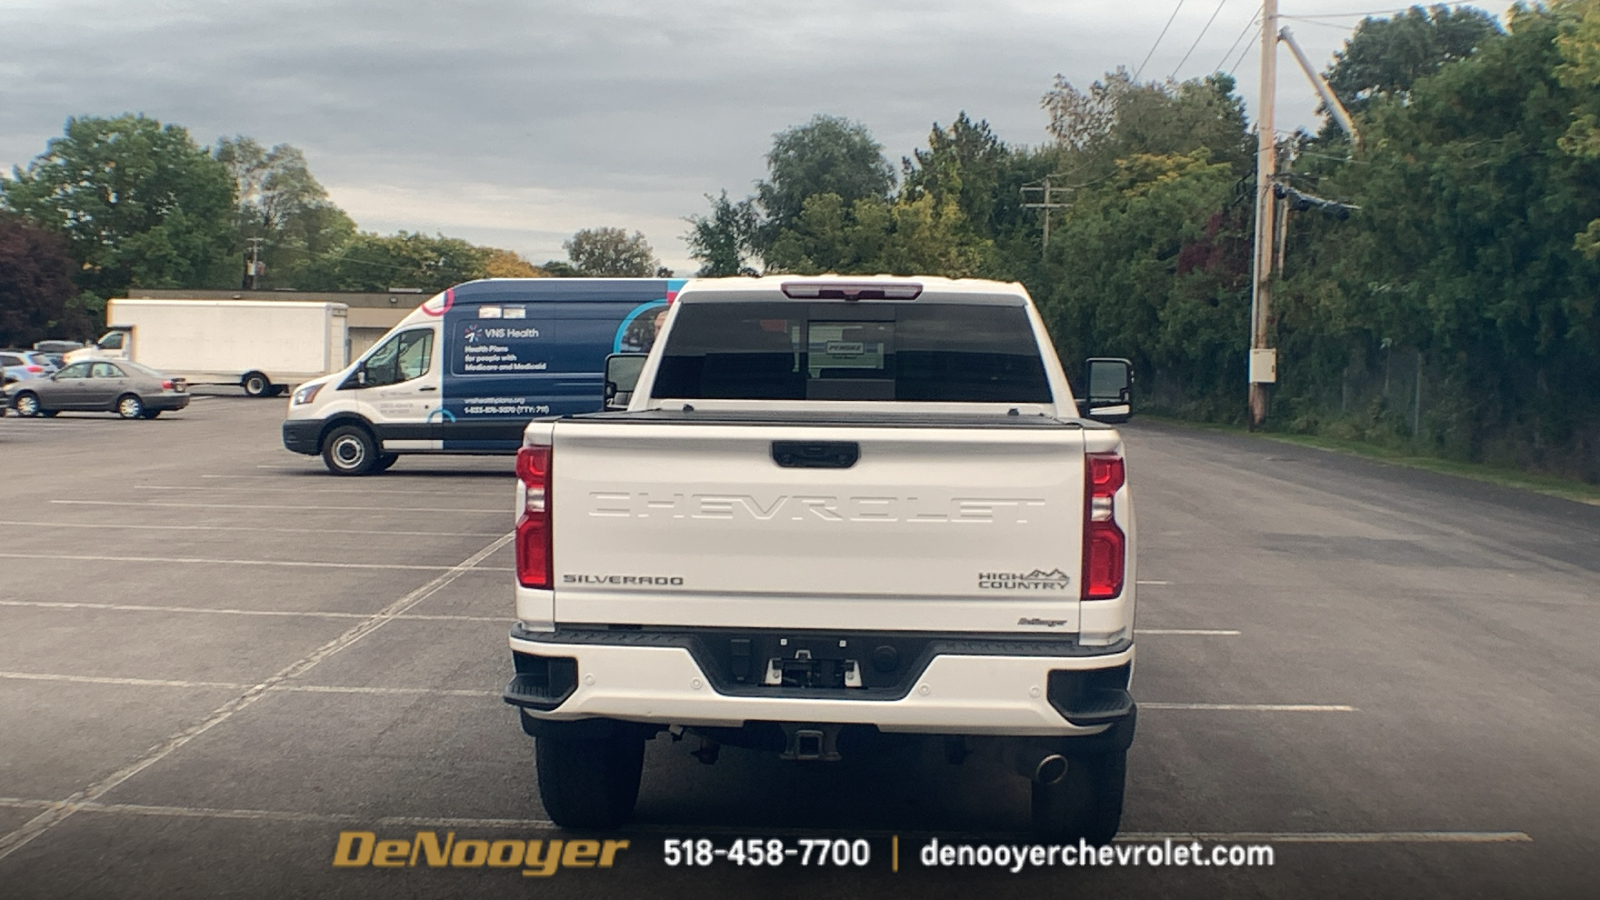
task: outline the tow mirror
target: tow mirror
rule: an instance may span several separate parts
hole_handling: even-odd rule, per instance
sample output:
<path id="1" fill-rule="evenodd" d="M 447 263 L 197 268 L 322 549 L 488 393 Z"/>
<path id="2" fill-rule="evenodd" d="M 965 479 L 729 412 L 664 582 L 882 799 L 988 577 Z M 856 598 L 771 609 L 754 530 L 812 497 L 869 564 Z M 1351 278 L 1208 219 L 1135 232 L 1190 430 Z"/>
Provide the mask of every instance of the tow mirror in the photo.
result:
<path id="1" fill-rule="evenodd" d="M 1120 358 L 1092 358 L 1085 361 L 1083 384 L 1086 392 L 1081 411 L 1085 417 L 1110 424 L 1119 424 L 1127 422 L 1131 416 L 1131 387 L 1134 382 L 1133 366 L 1129 360 Z"/>
<path id="2" fill-rule="evenodd" d="M 648 354 L 612 354 L 607 357 L 605 365 L 604 410 L 627 409 Z"/>

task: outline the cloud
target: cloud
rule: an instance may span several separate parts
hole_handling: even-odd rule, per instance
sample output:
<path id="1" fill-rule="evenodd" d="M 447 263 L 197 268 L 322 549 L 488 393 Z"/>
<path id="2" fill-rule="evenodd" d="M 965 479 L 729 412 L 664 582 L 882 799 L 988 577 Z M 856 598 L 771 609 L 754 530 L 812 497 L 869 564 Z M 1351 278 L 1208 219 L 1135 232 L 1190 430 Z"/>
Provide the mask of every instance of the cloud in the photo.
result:
<path id="1" fill-rule="evenodd" d="M 823 111 L 865 122 L 895 161 L 923 144 L 932 122 L 948 123 L 960 111 L 989 120 L 1003 140 L 1026 144 L 1046 140 L 1039 99 L 1057 72 L 1084 86 L 1118 64 L 1137 66 L 1172 10 L 1168 3 L 1108 4 L 1086 0 L 813 2 L 468 0 L 464 2 L 256 0 L 246 5 L 205 0 L 0 0 L 0 164 L 26 164 L 70 115 L 138 111 L 186 126 L 202 142 L 237 133 L 305 149 L 313 171 L 364 228 L 441 231 L 473 239 L 482 233 L 537 260 L 562 256 L 559 238 L 590 224 L 642 229 L 669 265 L 687 271 L 682 217 L 705 211 L 704 193 L 746 194 L 761 175 L 772 134 Z M 1179 77 L 1201 75 L 1215 65 L 1254 12 L 1252 0 L 1228 0 Z M 1187 50 L 1216 5 L 1186 4 L 1144 75 L 1163 78 Z M 1315 98 L 1287 64 L 1280 82 L 1280 128 L 1312 123 Z M 1346 33 L 1309 25 L 1296 31 L 1316 60 L 1326 58 Z M 1362 0 L 1326 0 L 1319 13 L 1362 8 Z M 1241 90 L 1253 90 L 1254 54 L 1240 68 Z"/>

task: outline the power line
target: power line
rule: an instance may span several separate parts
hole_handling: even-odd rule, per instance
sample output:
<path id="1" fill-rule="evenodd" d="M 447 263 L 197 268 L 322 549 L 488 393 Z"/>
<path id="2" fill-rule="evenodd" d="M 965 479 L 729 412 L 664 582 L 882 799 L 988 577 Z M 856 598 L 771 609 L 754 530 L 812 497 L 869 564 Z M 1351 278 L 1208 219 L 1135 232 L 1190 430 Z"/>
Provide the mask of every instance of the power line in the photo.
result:
<path id="1" fill-rule="evenodd" d="M 1239 43 L 1249 34 L 1258 22 L 1262 7 L 1258 5 L 1255 13 L 1245 27 L 1241 31 L 1216 67 L 1212 71 L 1221 71 L 1238 47 Z"/>
<path id="2" fill-rule="evenodd" d="M 1132 81 L 1137 82 L 1144 68 L 1148 63 L 1183 6 L 1186 0 L 1178 0 L 1177 6 L 1158 36 L 1155 42 L 1144 60 L 1136 70 Z"/>
<path id="3" fill-rule="evenodd" d="M 1178 72 L 1197 47 L 1228 0 L 1220 0 L 1212 15 L 1208 20 L 1197 36 L 1189 49 L 1175 67 L 1169 76 L 1169 80 L 1175 79 Z"/>
<path id="4" fill-rule="evenodd" d="M 1240 53 L 1238 57 L 1229 69 L 1227 74 L 1231 77 L 1233 73 L 1242 62 L 1245 57 L 1256 44 L 1259 39 L 1258 35 L 1250 41 Z"/>

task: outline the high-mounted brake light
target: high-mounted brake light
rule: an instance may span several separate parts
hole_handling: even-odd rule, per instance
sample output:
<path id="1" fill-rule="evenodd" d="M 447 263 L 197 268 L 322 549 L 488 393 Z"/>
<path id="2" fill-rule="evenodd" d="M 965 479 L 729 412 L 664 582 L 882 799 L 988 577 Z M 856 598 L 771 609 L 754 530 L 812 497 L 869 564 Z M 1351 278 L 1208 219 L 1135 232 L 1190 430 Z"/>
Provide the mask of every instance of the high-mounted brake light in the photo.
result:
<path id="1" fill-rule="evenodd" d="M 1126 481 L 1124 458 L 1115 453 L 1091 453 L 1086 455 L 1086 477 L 1082 593 L 1082 600 L 1112 599 L 1122 592 L 1125 575 L 1126 537 L 1115 520 L 1115 495 Z"/>
<path id="2" fill-rule="evenodd" d="M 922 285 L 915 283 L 850 283 L 828 282 L 784 282 L 781 287 L 785 295 L 792 299 L 841 299 L 852 301 L 865 299 L 884 300 L 908 300 L 917 298 L 922 291 Z"/>
<path id="3" fill-rule="evenodd" d="M 548 491 L 551 466 L 551 446 L 524 446 L 516 457 L 516 472 L 525 489 L 525 500 L 515 528 L 515 557 L 519 583 L 524 587 L 549 589 L 553 583 L 549 495 Z"/>

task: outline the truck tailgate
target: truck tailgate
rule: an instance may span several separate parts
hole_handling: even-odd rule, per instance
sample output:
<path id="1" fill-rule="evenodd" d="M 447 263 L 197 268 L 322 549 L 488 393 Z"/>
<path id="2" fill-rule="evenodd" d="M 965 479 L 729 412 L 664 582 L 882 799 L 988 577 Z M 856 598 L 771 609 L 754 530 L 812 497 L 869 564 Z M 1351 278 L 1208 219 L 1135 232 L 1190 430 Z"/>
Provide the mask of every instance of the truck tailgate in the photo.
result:
<path id="1" fill-rule="evenodd" d="M 556 622 L 567 623 L 1000 633 L 1077 631 L 1084 486 L 1084 433 L 1072 423 L 1006 423 L 953 427 L 942 423 L 841 425 L 665 424 L 574 420 L 560 422 L 553 433 L 551 502 Z"/>

